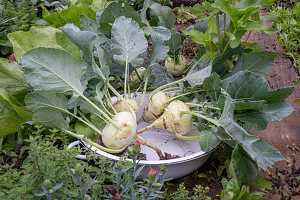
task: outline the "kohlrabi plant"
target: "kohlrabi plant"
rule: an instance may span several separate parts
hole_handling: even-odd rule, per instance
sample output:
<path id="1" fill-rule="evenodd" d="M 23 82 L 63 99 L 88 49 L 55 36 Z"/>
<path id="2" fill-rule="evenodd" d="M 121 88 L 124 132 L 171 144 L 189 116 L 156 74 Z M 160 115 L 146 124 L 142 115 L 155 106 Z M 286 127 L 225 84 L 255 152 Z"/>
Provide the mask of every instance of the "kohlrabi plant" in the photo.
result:
<path id="1" fill-rule="evenodd" d="M 261 50 L 259 45 L 247 42 L 250 35 L 253 30 L 260 30 L 269 34 L 277 31 L 263 24 L 263 21 L 274 19 L 274 16 L 269 14 L 263 17 L 259 17 L 260 10 L 264 7 L 271 5 L 274 1 L 261 1 L 263 0 L 249 2 L 247 1 L 225 0 L 216 0 L 213 4 L 207 1 L 202 4 L 196 4 L 190 9 L 192 13 L 197 16 L 197 21 L 199 21 L 196 25 L 188 28 L 187 30 L 183 30 L 183 33 L 191 38 L 195 43 L 199 44 L 201 48 L 204 47 L 204 51 L 200 51 L 199 61 L 213 62 L 213 68 L 218 68 L 213 70 L 219 73 L 231 70 L 234 61 L 236 61 L 237 55 L 241 54 L 244 50 L 244 48 L 249 48 L 254 51 Z M 243 39 L 246 32 L 249 34 Z"/>

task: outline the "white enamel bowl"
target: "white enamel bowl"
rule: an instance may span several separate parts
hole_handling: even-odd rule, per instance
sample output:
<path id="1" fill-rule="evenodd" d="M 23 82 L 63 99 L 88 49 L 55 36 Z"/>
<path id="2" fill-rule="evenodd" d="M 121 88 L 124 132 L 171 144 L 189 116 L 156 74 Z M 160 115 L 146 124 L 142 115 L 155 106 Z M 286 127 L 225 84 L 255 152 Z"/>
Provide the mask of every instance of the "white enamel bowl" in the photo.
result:
<path id="1" fill-rule="evenodd" d="M 145 154 L 147 160 L 143 160 L 139 161 L 138 165 L 145 165 L 141 175 L 139 177 L 140 180 L 147 177 L 148 173 L 150 169 L 154 169 L 160 171 L 160 166 L 164 165 L 167 171 L 164 178 L 170 179 L 174 179 L 182 177 L 189 174 L 193 172 L 206 162 L 212 152 L 202 152 L 200 146 L 197 140 L 183 140 L 176 137 L 168 131 L 160 129 L 153 129 L 143 132 L 141 135 L 147 140 L 160 148 L 163 153 L 166 152 L 174 156 L 180 156 L 180 158 L 176 158 L 167 160 L 159 160 L 159 158 L 154 150 L 146 146 L 141 145 L 141 153 Z M 121 158 L 120 157 L 105 152 L 84 142 L 80 141 L 77 141 L 70 144 L 67 148 L 71 148 L 77 145 L 82 144 L 88 147 L 93 151 L 98 154 L 106 157 L 112 160 L 117 161 Z M 83 155 L 77 155 L 76 158 L 85 160 L 87 156 Z M 149 124 L 144 122 L 138 125 L 138 129 L 139 129 Z M 142 116 L 143 109 L 137 114 L 137 120 Z M 198 135 L 197 131 L 192 133 L 188 133 L 187 136 Z M 140 103 L 141 96 L 134 98 Z M 147 98 L 145 98 L 144 107 L 147 102 Z M 113 101 L 117 101 L 114 98 Z"/>

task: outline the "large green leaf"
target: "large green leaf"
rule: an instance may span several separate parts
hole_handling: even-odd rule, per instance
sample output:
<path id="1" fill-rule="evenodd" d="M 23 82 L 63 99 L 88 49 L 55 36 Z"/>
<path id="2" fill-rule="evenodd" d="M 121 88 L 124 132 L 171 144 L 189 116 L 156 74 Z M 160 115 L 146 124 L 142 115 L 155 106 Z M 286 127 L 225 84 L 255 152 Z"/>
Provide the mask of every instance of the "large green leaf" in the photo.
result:
<path id="1" fill-rule="evenodd" d="M 231 161 L 230 166 L 234 170 L 231 170 L 232 175 L 238 180 L 241 185 L 248 185 L 254 182 L 255 178 L 258 176 L 259 171 L 255 162 L 249 158 L 247 154 L 240 145 L 236 145 L 232 153 Z"/>
<path id="2" fill-rule="evenodd" d="M 222 115 L 218 121 L 221 125 L 229 137 L 233 139 L 238 144 L 242 147 L 245 152 L 249 155 L 251 159 L 255 161 L 258 166 L 264 169 L 273 165 L 277 161 L 284 159 L 280 152 L 271 146 L 259 137 L 249 134 L 246 130 L 235 122 L 233 118 L 234 114 L 234 104 L 229 94 L 226 95 L 226 100 Z"/>
<path id="3" fill-rule="evenodd" d="M 220 143 L 220 142 L 217 138 L 215 134 L 211 131 L 207 130 L 204 130 L 200 132 L 200 136 L 199 143 L 202 151 L 206 152 L 210 152 L 213 149 L 217 147 Z"/>
<path id="4" fill-rule="evenodd" d="M 69 128 L 69 124 L 66 119 L 62 116 L 61 112 L 55 109 L 46 108 L 42 108 L 37 110 L 36 110 L 33 115 L 33 118 L 36 123 L 43 124 L 45 127 L 63 129 L 61 130 L 66 130 Z"/>
<path id="5" fill-rule="evenodd" d="M 163 60 L 168 56 L 169 47 L 164 45 L 164 42 L 162 40 L 158 39 L 154 40 L 153 39 L 152 47 L 152 51 L 151 55 L 149 59 L 149 66 L 150 66 Z"/>
<path id="6" fill-rule="evenodd" d="M 262 4 L 263 0 L 237 0 L 236 3 L 235 7 L 240 10 L 245 10 L 252 7 L 258 8 L 262 7 Z"/>
<path id="7" fill-rule="evenodd" d="M 194 87 L 198 85 L 202 85 L 205 79 L 210 76 L 212 71 L 212 67 L 211 64 L 207 63 L 207 66 L 204 68 L 198 71 L 192 70 L 187 74 L 188 78 L 187 80 L 191 86 L 192 87 Z"/>
<path id="8" fill-rule="evenodd" d="M 68 101 L 68 100 L 64 94 L 55 94 L 54 92 L 42 90 L 40 91 L 38 91 L 27 94 L 25 98 L 25 101 L 27 108 L 34 111 L 43 108 L 50 108 L 58 110 L 62 112 L 68 112 L 68 110 L 66 106 Z"/>
<path id="9" fill-rule="evenodd" d="M 32 27 L 29 32 L 20 31 L 14 32 L 9 34 L 8 37 L 11 42 L 13 46 L 16 59 L 18 60 L 26 53 L 35 48 L 41 47 L 54 48 L 65 50 L 70 53 L 76 58 L 80 58 L 80 52 L 78 47 L 64 34 L 58 29 L 51 27 Z"/>
<path id="10" fill-rule="evenodd" d="M 240 56 L 239 60 L 235 66 L 232 73 L 229 74 L 231 74 L 244 70 L 244 71 L 248 71 L 256 73 L 264 77 L 267 77 L 272 68 L 274 63 L 274 59 L 276 58 L 276 53 L 269 51 L 260 51 L 258 52 L 244 53 Z"/>
<path id="11" fill-rule="evenodd" d="M 81 31 L 78 27 L 73 24 L 65 24 L 67 25 L 63 26 L 61 30 L 81 49 L 83 53 L 83 57 L 87 63 L 91 63 L 91 60 L 93 47 L 97 40 L 97 36 L 95 33 L 88 31 Z"/>
<path id="12" fill-rule="evenodd" d="M 173 13 L 171 8 L 167 6 L 163 6 L 157 3 L 155 3 L 151 5 L 150 10 L 150 24 L 153 26 L 163 26 L 169 29 L 171 29 L 175 23 L 176 22 L 176 18 L 174 13 Z"/>
<path id="13" fill-rule="evenodd" d="M 152 64 L 151 76 L 154 80 L 150 85 L 149 87 L 153 89 L 166 84 L 174 81 L 174 80 L 173 76 L 169 73 L 167 72 L 166 68 L 158 64 L 154 64 L 153 66 Z"/>
<path id="14" fill-rule="evenodd" d="M 171 38 L 164 43 L 169 47 L 169 51 L 172 56 L 172 57 L 176 59 L 177 58 L 179 54 L 181 49 L 183 46 L 180 33 L 175 29 L 171 29 Z"/>
<path id="15" fill-rule="evenodd" d="M 141 9 L 141 13 L 140 13 L 142 20 L 142 22 L 146 24 L 147 22 L 147 10 L 156 2 L 153 0 L 145 0 L 143 4 L 143 8 Z"/>
<path id="16" fill-rule="evenodd" d="M 229 16 L 231 20 L 237 27 L 239 19 L 239 12 L 236 7 L 235 7 L 226 0 L 219 0 L 212 4 L 211 5 L 212 7 L 220 10 L 225 13 Z"/>
<path id="17" fill-rule="evenodd" d="M 17 132 L 19 126 L 23 123 L 31 120 L 32 116 L 30 112 L 26 111 L 22 106 L 14 97 L 10 96 L 8 92 L 4 89 L 0 88 L 0 125 L 1 123 L 0 130 L 0 137 L 11 134 Z"/>
<path id="18" fill-rule="evenodd" d="M 43 19 L 55 27 L 61 27 L 68 23 L 72 23 L 79 27 L 80 27 L 80 16 L 83 15 L 84 15 L 90 18 L 91 19 L 95 19 L 96 14 L 95 11 L 84 6 L 82 6 L 76 7 L 72 6 L 58 12 L 50 13 L 52 14 L 46 12 L 45 8 L 43 8 Z"/>
<path id="19" fill-rule="evenodd" d="M 263 108 L 259 110 L 243 112 L 239 113 L 235 115 L 235 119 L 239 120 L 239 121 L 243 122 L 243 127 L 248 130 L 262 130 L 266 128 L 268 123 L 277 120 L 281 120 L 285 117 L 292 113 L 294 110 L 292 106 L 283 102 L 277 102 L 279 103 L 274 103 L 270 104 Z"/>
<path id="20" fill-rule="evenodd" d="M 221 85 L 221 80 L 219 75 L 215 73 L 212 73 L 210 76 L 205 79 L 203 83 L 203 87 L 208 94 L 212 99 L 215 102 L 217 102 L 221 93 L 221 89 L 220 91 Z"/>
<path id="21" fill-rule="evenodd" d="M 143 65 L 144 59 L 139 56 L 147 50 L 148 44 L 143 31 L 139 26 L 138 23 L 131 19 L 123 16 L 117 18 L 112 27 L 112 32 L 111 30 L 112 38 L 111 44 L 113 55 L 114 60 L 121 64 L 125 66 L 126 63 L 134 66 L 138 66 Z"/>
<path id="22" fill-rule="evenodd" d="M 155 27 L 149 26 L 144 29 L 146 35 L 150 35 L 152 39 L 152 41 L 154 41 L 158 39 L 165 41 L 170 39 L 171 37 L 171 35 L 170 30 L 162 26 L 159 26 Z"/>
<path id="23" fill-rule="evenodd" d="M 226 90 L 227 94 L 228 92 L 232 98 L 236 100 L 240 99 L 251 100 L 264 100 L 268 102 L 268 103 L 279 102 L 283 100 L 293 92 L 293 87 L 281 88 L 276 90 L 270 91 L 268 83 L 264 78 L 257 74 L 247 71 L 240 71 L 229 77 L 221 81 L 221 87 Z"/>
<path id="24" fill-rule="evenodd" d="M 123 4 L 121 2 L 117 3 L 116 2 L 112 2 L 104 9 L 103 13 L 102 13 L 99 21 L 100 25 L 100 31 L 106 35 L 106 36 L 110 37 L 111 35 L 112 24 L 116 21 L 115 20 L 121 16 L 123 16 L 129 18 L 130 18 L 135 21 L 141 26 L 144 24 L 141 22 L 141 18 L 139 14 L 130 6 L 128 4 L 124 4 L 124 7 Z"/>
<path id="25" fill-rule="evenodd" d="M 8 92 L 13 96 L 17 98 L 19 101 L 23 101 L 23 99 L 26 93 L 29 92 L 29 86 L 24 76 L 24 72 L 20 69 L 17 63 L 3 58 L 0 58 L 0 85 L 3 85 Z"/>
<path id="26" fill-rule="evenodd" d="M 81 83 L 80 81 L 83 75 L 87 68 L 87 64 L 81 60 L 76 59 L 66 52 L 61 50 L 55 49 L 41 48 L 37 48 L 25 54 L 21 61 L 21 64 L 24 69 L 25 76 L 31 86 L 36 90 L 47 90 L 52 91 L 56 93 L 65 93 L 66 95 L 71 94 L 75 97 L 84 92 L 87 83 Z"/>
<path id="27" fill-rule="evenodd" d="M 57 128 L 66 129 L 68 128 L 68 124 L 65 118 L 66 118 L 66 113 L 68 113 L 69 112 L 66 106 L 68 101 L 64 94 L 55 94 L 54 92 L 42 90 L 42 91 L 33 92 L 26 95 L 25 99 L 26 107 L 34 111 L 34 121 L 37 123 L 43 124 L 44 126 L 52 128 Z"/>
<path id="28" fill-rule="evenodd" d="M 81 30 L 84 31 L 89 31 L 96 34 L 99 34 L 99 28 L 100 28 L 99 24 L 98 24 L 93 20 L 83 15 L 81 16 L 80 17 L 80 22 Z"/>
<path id="29" fill-rule="evenodd" d="M 212 65 L 213 71 L 217 72 L 218 73 L 223 73 L 227 66 L 227 62 L 226 61 L 227 59 L 231 59 L 234 55 L 240 54 L 245 50 L 240 46 L 233 49 L 229 47 L 230 48 L 227 48 L 225 52 L 218 56 L 214 59 Z"/>

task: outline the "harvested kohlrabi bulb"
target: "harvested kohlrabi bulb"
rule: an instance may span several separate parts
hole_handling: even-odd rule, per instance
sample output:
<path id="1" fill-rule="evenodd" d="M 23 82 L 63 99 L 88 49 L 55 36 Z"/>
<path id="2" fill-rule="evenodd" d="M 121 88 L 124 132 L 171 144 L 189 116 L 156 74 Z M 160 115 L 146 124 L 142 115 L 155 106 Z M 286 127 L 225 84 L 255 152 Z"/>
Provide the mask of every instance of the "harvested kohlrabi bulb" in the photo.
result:
<path id="1" fill-rule="evenodd" d="M 113 106 L 117 113 L 122 112 L 130 112 L 130 111 L 129 107 L 121 100 L 116 101 L 113 105 Z M 126 97 L 125 101 L 126 100 L 128 104 L 132 107 L 135 113 L 137 113 L 139 108 L 139 106 L 137 102 L 133 99 L 127 99 Z"/>
<path id="2" fill-rule="evenodd" d="M 150 97 L 146 106 L 144 110 L 143 115 L 142 117 L 145 122 L 152 122 L 156 120 L 162 113 L 164 110 L 164 103 L 169 99 L 169 95 L 167 93 L 160 91 L 156 93 L 151 97 Z"/>
<path id="3" fill-rule="evenodd" d="M 190 114 L 182 114 L 182 112 L 190 112 L 190 108 L 184 102 L 177 100 L 175 100 L 170 103 L 165 109 L 162 115 L 150 125 L 141 129 L 136 133 L 140 133 L 153 128 L 160 128 L 165 129 L 175 134 L 178 134 L 183 135 L 191 131 L 192 127 L 192 115 Z"/>
<path id="4" fill-rule="evenodd" d="M 106 125 L 103 130 L 102 140 L 105 146 L 111 149 L 120 149 L 131 144 L 134 141 L 136 133 L 137 125 L 135 118 L 131 112 L 119 112 L 114 116 L 113 120 L 115 124 L 115 125 L 111 123 Z M 118 127 L 115 126 L 117 125 Z"/>

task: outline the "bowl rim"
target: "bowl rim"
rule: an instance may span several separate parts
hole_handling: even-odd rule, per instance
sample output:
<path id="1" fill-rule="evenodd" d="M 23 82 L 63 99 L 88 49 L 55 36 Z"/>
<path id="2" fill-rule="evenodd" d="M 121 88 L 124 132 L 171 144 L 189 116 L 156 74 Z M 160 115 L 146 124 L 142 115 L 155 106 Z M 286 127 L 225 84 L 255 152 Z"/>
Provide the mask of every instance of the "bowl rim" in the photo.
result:
<path id="1" fill-rule="evenodd" d="M 139 160 L 138 164 L 141 165 L 149 166 L 150 165 L 170 165 L 183 163 L 198 159 L 199 158 L 203 157 L 208 156 L 219 147 L 220 143 L 219 145 L 208 152 L 203 152 L 203 151 L 195 153 L 191 155 L 183 157 L 166 160 L 156 160 L 152 161 L 146 160 Z M 92 146 L 85 142 L 81 140 L 79 140 L 79 143 L 89 148 L 90 150 L 99 155 L 104 156 L 111 160 L 118 161 L 119 161 L 121 157 L 108 153 L 104 152 L 97 148 Z M 133 162 L 132 159 L 128 158 L 129 159 L 124 159 L 127 161 Z M 101 153 L 100 154 L 97 150 L 101 151 Z"/>

